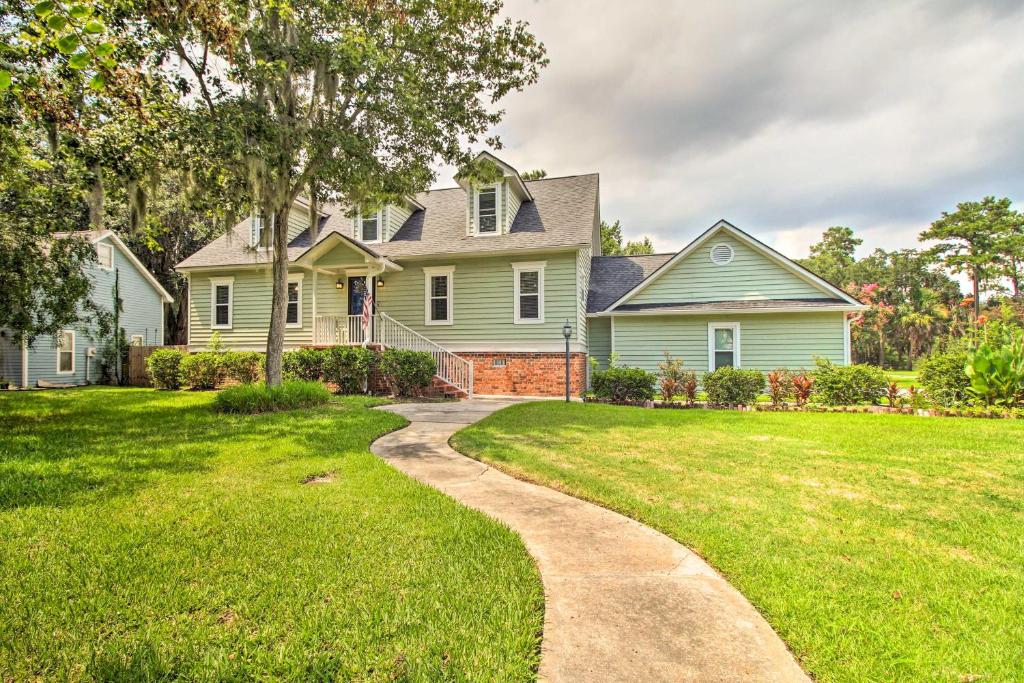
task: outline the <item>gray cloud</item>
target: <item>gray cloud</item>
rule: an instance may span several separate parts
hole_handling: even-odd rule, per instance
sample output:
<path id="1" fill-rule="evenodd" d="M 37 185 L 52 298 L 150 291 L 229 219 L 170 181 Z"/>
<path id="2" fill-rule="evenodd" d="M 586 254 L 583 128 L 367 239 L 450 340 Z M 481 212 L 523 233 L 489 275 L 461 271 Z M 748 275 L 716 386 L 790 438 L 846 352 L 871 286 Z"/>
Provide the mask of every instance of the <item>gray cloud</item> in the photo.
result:
<path id="1" fill-rule="evenodd" d="M 505 13 L 526 20 L 548 47 L 551 63 L 536 86 L 501 103 L 508 115 L 498 130 L 507 146 L 499 155 L 521 169 L 544 168 L 553 175 L 600 171 L 603 216 L 622 220 L 627 236 L 650 235 L 660 250 L 676 250 L 718 218 L 723 216 L 796 257 L 827 225 L 850 224 L 866 239 L 865 249 L 915 245 L 917 232 L 954 203 L 992 193 L 1019 198 L 1024 178 L 1024 90 L 1024 7 L 1018 2 L 732 2 L 688 0 L 684 2 L 583 3 L 560 0 L 510 0 Z"/>

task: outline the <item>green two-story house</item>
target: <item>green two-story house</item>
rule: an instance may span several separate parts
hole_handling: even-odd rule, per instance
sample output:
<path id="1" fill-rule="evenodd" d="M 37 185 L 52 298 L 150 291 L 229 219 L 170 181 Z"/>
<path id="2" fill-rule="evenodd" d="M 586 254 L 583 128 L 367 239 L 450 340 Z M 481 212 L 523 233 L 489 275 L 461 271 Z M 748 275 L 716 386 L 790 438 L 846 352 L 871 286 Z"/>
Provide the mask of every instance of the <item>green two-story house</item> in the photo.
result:
<path id="1" fill-rule="evenodd" d="M 292 209 L 288 229 L 290 263 L 286 339 L 287 347 L 344 344 L 374 344 L 431 351 L 438 361 L 440 378 L 467 394 L 547 396 L 564 392 L 565 326 L 568 322 L 572 389 L 577 395 L 587 385 L 587 355 L 605 364 L 614 352 L 622 364 L 653 369 L 666 351 L 700 372 L 725 364 L 764 369 L 812 366 L 817 355 L 842 364 L 850 359 L 847 313 L 862 308 L 858 301 L 722 220 L 679 253 L 636 257 L 601 256 L 599 179 L 593 174 L 524 181 L 513 167 L 488 154 L 503 174 L 498 182 L 481 187 L 459 179 L 458 187 L 428 191 L 368 213 L 333 205 L 322 206 L 315 221 L 310 220 L 310 207 L 300 199 Z M 271 262 L 266 231 L 276 227 L 253 216 L 177 266 L 189 279 L 189 347 L 203 349 L 215 330 L 229 348 L 264 350 L 270 314 Z M 362 316 L 367 292 L 373 296 L 373 316 Z"/>

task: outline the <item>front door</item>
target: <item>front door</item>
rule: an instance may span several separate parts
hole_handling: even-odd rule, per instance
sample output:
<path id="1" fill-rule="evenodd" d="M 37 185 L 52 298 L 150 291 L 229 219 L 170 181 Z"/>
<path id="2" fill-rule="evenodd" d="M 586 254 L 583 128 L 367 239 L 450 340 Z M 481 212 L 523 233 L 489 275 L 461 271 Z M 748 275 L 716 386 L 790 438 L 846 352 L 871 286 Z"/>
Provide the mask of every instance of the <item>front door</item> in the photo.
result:
<path id="1" fill-rule="evenodd" d="M 351 276 L 347 278 L 348 292 L 348 315 L 361 315 L 363 311 L 363 307 L 366 290 L 366 284 L 367 278 L 364 276 Z"/>

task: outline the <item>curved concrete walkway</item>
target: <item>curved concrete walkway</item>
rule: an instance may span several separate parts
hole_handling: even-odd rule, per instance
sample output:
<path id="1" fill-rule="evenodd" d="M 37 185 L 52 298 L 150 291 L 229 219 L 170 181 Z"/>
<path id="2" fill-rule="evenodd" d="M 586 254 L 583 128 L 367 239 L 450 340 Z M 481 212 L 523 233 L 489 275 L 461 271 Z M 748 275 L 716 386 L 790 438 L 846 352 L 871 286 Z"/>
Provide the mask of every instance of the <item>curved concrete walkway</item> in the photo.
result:
<path id="1" fill-rule="evenodd" d="M 514 401 L 475 399 L 463 402 L 389 405 L 382 408 L 404 415 L 412 424 L 373 443 L 372 451 L 403 472 L 508 525 L 521 536 L 539 566 L 545 588 L 545 613 L 540 678 L 549 681 L 809 681 L 788 650 L 760 614 L 734 589 L 699 557 L 668 537 L 626 517 L 553 490 L 521 481 L 452 450 L 447 443 L 451 434 Z"/>

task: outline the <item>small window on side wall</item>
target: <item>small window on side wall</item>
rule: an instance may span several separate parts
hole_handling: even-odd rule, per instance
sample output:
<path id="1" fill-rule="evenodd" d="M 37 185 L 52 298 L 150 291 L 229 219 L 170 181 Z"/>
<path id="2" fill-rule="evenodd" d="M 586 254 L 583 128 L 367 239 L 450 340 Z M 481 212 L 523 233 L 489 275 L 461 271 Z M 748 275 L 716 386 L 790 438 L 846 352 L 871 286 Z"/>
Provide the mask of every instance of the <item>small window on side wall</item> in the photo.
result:
<path id="1" fill-rule="evenodd" d="M 231 329 L 233 321 L 233 279 L 211 279 L 211 306 L 212 312 L 211 329 Z"/>
<path id="2" fill-rule="evenodd" d="M 144 335 L 132 335 L 130 339 L 130 346 L 144 346 Z"/>
<path id="3" fill-rule="evenodd" d="M 425 268 L 425 325 L 451 325 L 453 314 L 453 294 L 452 290 L 453 268 L 445 267 L 441 268 Z"/>
<path id="4" fill-rule="evenodd" d="M 57 361 L 57 372 L 61 374 L 70 374 L 74 373 L 75 349 L 75 332 L 67 329 L 59 333 L 58 338 Z"/>
<path id="5" fill-rule="evenodd" d="M 293 279 L 288 281 L 287 290 L 287 298 L 286 325 L 293 327 L 301 327 L 301 279 Z"/>
<path id="6" fill-rule="evenodd" d="M 512 263 L 514 274 L 514 303 L 515 309 L 514 324 L 544 323 L 544 262 L 533 262 L 531 263 Z"/>
<path id="7" fill-rule="evenodd" d="M 714 370 L 721 367 L 740 367 L 740 328 L 739 323 L 709 323 L 709 370 Z"/>
<path id="8" fill-rule="evenodd" d="M 99 268 L 106 270 L 113 270 L 113 246 L 109 244 L 100 243 L 96 245 L 97 261 Z"/>

